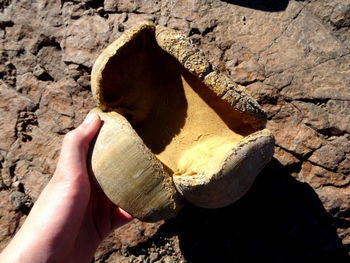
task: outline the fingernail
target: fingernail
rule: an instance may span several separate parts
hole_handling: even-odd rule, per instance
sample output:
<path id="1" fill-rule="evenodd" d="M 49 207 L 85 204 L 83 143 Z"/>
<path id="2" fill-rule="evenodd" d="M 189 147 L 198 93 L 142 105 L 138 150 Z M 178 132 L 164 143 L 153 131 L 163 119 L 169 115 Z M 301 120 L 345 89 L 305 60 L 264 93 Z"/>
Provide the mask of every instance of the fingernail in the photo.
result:
<path id="1" fill-rule="evenodd" d="M 86 117 L 83 123 L 85 124 L 89 124 L 90 123 L 97 117 L 96 113 L 90 112 Z"/>

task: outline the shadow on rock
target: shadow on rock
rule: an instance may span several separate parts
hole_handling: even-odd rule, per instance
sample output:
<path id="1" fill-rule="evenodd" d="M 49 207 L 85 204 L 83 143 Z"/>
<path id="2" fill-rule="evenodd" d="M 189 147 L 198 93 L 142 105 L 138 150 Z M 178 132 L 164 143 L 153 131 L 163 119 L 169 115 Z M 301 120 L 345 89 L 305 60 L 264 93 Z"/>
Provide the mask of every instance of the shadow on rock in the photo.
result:
<path id="1" fill-rule="evenodd" d="M 307 184 L 297 181 L 274 159 L 257 178 L 249 192 L 237 202 L 227 207 L 220 209 L 203 209 L 188 205 L 184 208 L 178 217 L 168 221 L 161 227 L 156 235 L 165 236 L 177 235 L 180 243 L 180 248 L 183 255 L 190 263 L 197 262 L 260 262 L 264 261 L 273 262 L 348 262 L 349 258 L 337 235 L 330 216 L 326 212 L 313 189 Z"/>
<path id="2" fill-rule="evenodd" d="M 222 0 L 225 2 L 232 4 L 254 9 L 270 12 L 276 12 L 285 10 L 288 6 L 289 0 Z M 305 1 L 303 0 L 296 0 L 299 1 Z"/>

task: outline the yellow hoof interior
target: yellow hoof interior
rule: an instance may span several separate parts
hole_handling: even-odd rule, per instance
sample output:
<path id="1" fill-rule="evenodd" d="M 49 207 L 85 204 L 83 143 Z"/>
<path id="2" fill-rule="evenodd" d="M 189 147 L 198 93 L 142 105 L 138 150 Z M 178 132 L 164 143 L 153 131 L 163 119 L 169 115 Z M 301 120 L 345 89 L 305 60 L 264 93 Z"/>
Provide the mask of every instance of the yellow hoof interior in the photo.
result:
<path id="1" fill-rule="evenodd" d="M 158 46 L 154 38 L 150 33 L 142 32 L 134 39 L 124 45 L 114 57 L 110 58 L 102 73 L 102 94 L 105 105 L 109 110 L 115 110 L 126 117 L 144 142 L 165 166 L 169 171 L 171 175 L 181 175 L 210 174 L 216 172 L 219 168 L 226 155 L 241 139 L 254 131 L 248 124 L 243 123 L 241 114 L 224 101 L 218 97 L 199 80 L 185 69 L 181 64 Z"/>

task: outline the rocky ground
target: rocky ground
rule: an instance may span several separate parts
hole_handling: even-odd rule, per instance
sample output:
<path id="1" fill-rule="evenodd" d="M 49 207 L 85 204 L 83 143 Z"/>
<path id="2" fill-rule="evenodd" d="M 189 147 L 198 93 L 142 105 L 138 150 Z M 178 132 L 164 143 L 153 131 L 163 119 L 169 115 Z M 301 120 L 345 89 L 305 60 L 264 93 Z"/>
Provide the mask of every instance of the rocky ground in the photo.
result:
<path id="1" fill-rule="evenodd" d="M 51 1 L 1 0 L 0 5 L 0 95 L 0 249 L 5 246 L 24 220 L 34 202 L 54 171 L 63 135 L 81 122 L 87 111 L 93 107 L 89 81 L 91 68 L 100 51 L 125 30 L 139 21 L 147 20 L 179 30 L 191 37 L 219 69 L 226 72 L 253 95 L 268 113 L 268 126 L 276 138 L 276 150 L 274 158 L 259 176 L 248 194 L 236 203 L 226 208 L 214 210 L 200 209 L 187 204 L 177 218 L 155 224 L 145 223 L 136 220 L 117 230 L 104 241 L 96 255 L 96 262 L 259 262 L 266 260 L 273 262 L 347 262 L 350 248 L 350 4 L 348 0 L 281 1 L 227 0 L 159 0 Z"/>

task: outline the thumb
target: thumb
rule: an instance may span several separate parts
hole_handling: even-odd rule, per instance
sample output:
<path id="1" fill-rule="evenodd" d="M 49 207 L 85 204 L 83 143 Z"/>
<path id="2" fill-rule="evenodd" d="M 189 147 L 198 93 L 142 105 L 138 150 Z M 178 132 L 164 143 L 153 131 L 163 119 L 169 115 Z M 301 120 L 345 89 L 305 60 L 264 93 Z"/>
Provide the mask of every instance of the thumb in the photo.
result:
<path id="1" fill-rule="evenodd" d="M 72 174 L 81 175 L 83 172 L 85 175 L 87 170 L 86 165 L 86 161 L 90 143 L 98 131 L 101 125 L 101 121 L 99 117 L 96 113 L 90 112 L 86 117 L 83 123 L 76 128 L 65 135 L 62 146 L 58 164 L 57 167 L 56 174 L 63 176 L 67 175 L 71 177 Z M 65 170 L 69 169 L 69 171 Z"/>

